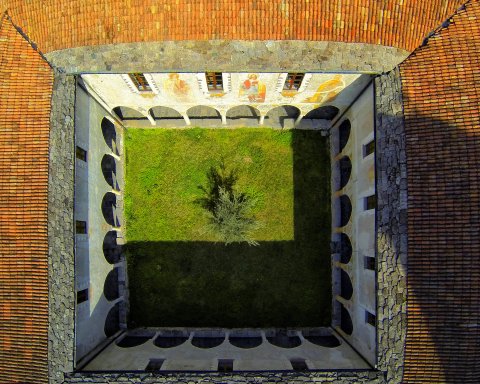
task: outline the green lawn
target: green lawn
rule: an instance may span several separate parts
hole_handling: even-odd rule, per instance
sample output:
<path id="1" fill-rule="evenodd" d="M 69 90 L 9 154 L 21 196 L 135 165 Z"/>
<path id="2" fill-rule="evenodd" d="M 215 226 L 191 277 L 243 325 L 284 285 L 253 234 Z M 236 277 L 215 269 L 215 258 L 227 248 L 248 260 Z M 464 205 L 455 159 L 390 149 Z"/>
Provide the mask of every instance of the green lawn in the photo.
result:
<path id="1" fill-rule="evenodd" d="M 155 129 L 129 129 L 125 136 L 126 160 L 126 181 L 125 200 L 128 272 L 130 295 L 130 322 L 132 326 L 218 326 L 231 327 L 318 326 L 330 324 L 331 288 L 330 265 L 330 169 L 327 141 L 316 131 L 282 131 L 267 129 L 196 129 L 183 130 Z M 238 174 L 237 190 L 255 198 L 257 202 L 254 214 L 263 225 L 253 236 L 261 244 L 256 247 L 240 244 L 224 245 L 206 230 L 207 216 L 195 200 L 203 196 L 199 186 L 206 185 L 208 169 L 221 163 Z"/>

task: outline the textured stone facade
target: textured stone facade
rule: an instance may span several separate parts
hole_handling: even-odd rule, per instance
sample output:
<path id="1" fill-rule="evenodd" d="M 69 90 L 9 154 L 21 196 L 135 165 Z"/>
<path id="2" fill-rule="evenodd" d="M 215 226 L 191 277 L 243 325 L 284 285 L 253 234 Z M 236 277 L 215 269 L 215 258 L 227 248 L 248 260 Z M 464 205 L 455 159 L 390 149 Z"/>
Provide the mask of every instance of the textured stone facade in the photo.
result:
<path id="1" fill-rule="evenodd" d="M 377 384 L 384 383 L 383 373 L 374 371 L 345 371 L 341 372 L 256 372 L 239 374 L 235 373 L 227 374 L 223 374 L 215 372 L 211 373 L 166 373 L 162 374 L 144 373 L 120 373 L 110 374 L 88 373 L 67 375 L 65 383 L 100 383 L 105 384 L 128 383 L 143 383 L 147 384 L 162 383 L 177 383 L 181 384 L 208 383 L 222 384 L 227 383 L 262 383 L 266 384 L 279 383 L 299 384 L 304 383 L 326 383 L 345 384 L 349 383 L 362 384 Z"/>
<path id="2" fill-rule="evenodd" d="M 53 89 L 50 134 L 48 212 L 49 266 L 49 370 L 51 383 L 61 383 L 63 379 L 63 372 L 72 372 L 74 365 L 74 321 L 75 299 L 74 278 L 74 218 L 73 212 L 74 190 L 74 121 L 75 77 L 56 72 Z"/>
<path id="3" fill-rule="evenodd" d="M 405 135 L 400 74 L 398 68 L 389 73 L 376 78 L 376 152 L 377 192 L 377 319 L 378 357 L 378 369 L 386 372 L 387 383 L 402 383 L 404 355 L 404 346 L 406 331 L 406 285 L 407 235 L 407 177 L 405 143 Z"/>
<path id="4" fill-rule="evenodd" d="M 211 40 L 209 41 L 169 41 L 146 43 L 136 43 L 81 47 L 56 51 L 46 54 L 47 59 L 55 66 L 63 69 L 68 73 L 109 73 L 126 73 L 134 71 L 151 73 L 156 72 L 197 72 L 209 71 L 234 72 L 240 70 L 244 72 L 283 72 L 288 71 L 311 72 L 332 71 L 330 72 L 349 71 L 368 73 L 381 73 L 391 70 L 408 56 L 409 52 L 401 49 L 372 44 L 354 43 L 302 41 L 235 41 Z"/>

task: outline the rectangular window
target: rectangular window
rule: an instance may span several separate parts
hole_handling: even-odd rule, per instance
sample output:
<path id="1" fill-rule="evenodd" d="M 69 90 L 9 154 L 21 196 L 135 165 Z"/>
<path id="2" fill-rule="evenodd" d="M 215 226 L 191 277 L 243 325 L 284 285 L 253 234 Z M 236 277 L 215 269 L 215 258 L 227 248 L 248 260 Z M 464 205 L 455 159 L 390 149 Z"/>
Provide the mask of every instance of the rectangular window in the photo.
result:
<path id="1" fill-rule="evenodd" d="M 143 73 L 129 73 L 129 76 L 132 81 L 139 91 L 151 91 L 151 88 Z"/>
<path id="2" fill-rule="evenodd" d="M 303 80 L 305 74 L 303 73 L 288 73 L 284 86 L 283 90 L 298 90 L 300 87 Z"/>
<path id="3" fill-rule="evenodd" d="M 205 73 L 207 84 L 208 90 L 211 91 L 223 91 L 223 80 L 222 73 L 220 72 L 207 72 Z"/>
<path id="4" fill-rule="evenodd" d="M 219 360 L 218 361 L 218 365 L 217 370 L 220 372 L 232 372 L 233 370 L 233 360 L 227 359 L 221 359 Z"/>
<path id="5" fill-rule="evenodd" d="M 376 316 L 368 311 L 365 311 L 365 322 L 375 327 L 376 325 Z"/>
<path id="6" fill-rule="evenodd" d="M 372 196 L 365 197 L 364 200 L 364 209 L 367 210 L 371 210 L 376 208 L 376 195 L 370 195 Z"/>
<path id="7" fill-rule="evenodd" d="M 87 151 L 82 148 L 78 146 L 76 146 L 76 158 L 81 160 L 85 162 L 87 161 Z"/>
<path id="8" fill-rule="evenodd" d="M 148 364 L 145 369 L 145 371 L 159 371 L 161 368 L 165 360 L 166 359 L 150 359 Z"/>
<path id="9" fill-rule="evenodd" d="M 77 219 L 76 224 L 76 234 L 86 234 L 87 232 L 87 225 L 86 221 L 78 221 Z"/>
<path id="10" fill-rule="evenodd" d="M 292 366 L 293 370 L 298 371 L 307 371 L 308 369 L 308 367 L 304 359 L 291 359 L 290 362 Z"/>
<path id="11" fill-rule="evenodd" d="M 363 157 L 366 157 L 371 154 L 375 151 L 375 140 L 372 140 L 363 146 Z"/>
<path id="12" fill-rule="evenodd" d="M 375 270 L 375 258 L 373 257 L 368 256 L 364 256 L 364 269 L 371 270 Z"/>
<path id="13" fill-rule="evenodd" d="M 88 289 L 83 289 L 85 290 L 78 291 L 77 294 L 77 304 L 83 303 L 84 302 L 88 300 Z"/>

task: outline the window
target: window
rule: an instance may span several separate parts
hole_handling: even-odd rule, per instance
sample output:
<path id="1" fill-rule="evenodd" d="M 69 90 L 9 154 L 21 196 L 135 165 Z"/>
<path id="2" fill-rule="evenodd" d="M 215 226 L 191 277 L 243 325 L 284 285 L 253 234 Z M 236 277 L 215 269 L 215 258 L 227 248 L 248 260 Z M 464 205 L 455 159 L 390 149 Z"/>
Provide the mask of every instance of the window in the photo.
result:
<path id="1" fill-rule="evenodd" d="M 368 311 L 365 311 L 365 322 L 375 327 L 376 325 L 376 316 Z"/>
<path id="2" fill-rule="evenodd" d="M 148 364 L 145 369 L 145 371 L 159 371 L 161 368 L 165 360 L 166 359 L 150 359 Z"/>
<path id="3" fill-rule="evenodd" d="M 304 77 L 304 73 L 288 73 L 284 86 L 283 90 L 298 90 L 300 87 Z"/>
<path id="4" fill-rule="evenodd" d="M 232 372 L 233 370 L 233 360 L 225 359 L 221 359 L 219 360 L 218 361 L 218 365 L 217 370 L 220 372 Z"/>
<path id="5" fill-rule="evenodd" d="M 370 210 L 375 209 L 376 205 L 376 195 L 370 195 L 372 196 L 365 197 L 364 200 L 364 209 L 366 210 Z"/>
<path id="6" fill-rule="evenodd" d="M 207 72 L 205 73 L 207 84 L 208 90 L 211 91 L 223 91 L 223 80 L 222 73 L 220 72 Z"/>
<path id="7" fill-rule="evenodd" d="M 371 154 L 375 151 L 375 141 L 373 140 L 363 146 L 363 157 L 366 157 Z"/>
<path id="8" fill-rule="evenodd" d="M 151 91 L 151 88 L 148 82 L 143 73 L 130 73 L 129 76 L 132 81 L 139 91 Z"/>
<path id="9" fill-rule="evenodd" d="M 87 225 L 86 221 L 78 221 L 77 219 L 76 224 L 76 233 L 79 234 L 86 234 L 87 232 Z"/>
<path id="10" fill-rule="evenodd" d="M 290 362 L 292 366 L 293 370 L 298 371 L 304 371 L 308 370 L 308 367 L 304 359 L 291 359 Z"/>
<path id="11" fill-rule="evenodd" d="M 85 290 L 78 291 L 77 294 L 77 304 L 83 303 L 84 302 L 88 300 L 88 289 L 83 289 Z"/>
<path id="12" fill-rule="evenodd" d="M 371 270 L 375 270 L 375 259 L 374 257 L 366 256 L 364 258 L 364 269 Z"/>
<path id="13" fill-rule="evenodd" d="M 76 146 L 76 158 L 81 160 L 85 162 L 87 161 L 87 151 L 82 148 L 78 146 Z"/>

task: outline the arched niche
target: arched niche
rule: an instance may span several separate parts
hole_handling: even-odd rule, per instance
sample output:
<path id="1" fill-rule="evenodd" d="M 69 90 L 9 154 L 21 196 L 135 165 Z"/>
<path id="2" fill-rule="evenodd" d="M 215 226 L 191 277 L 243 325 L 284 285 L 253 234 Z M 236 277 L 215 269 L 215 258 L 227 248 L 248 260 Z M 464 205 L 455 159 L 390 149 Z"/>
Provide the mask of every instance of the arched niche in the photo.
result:
<path id="1" fill-rule="evenodd" d="M 221 115 L 219 111 L 212 107 L 199 105 L 200 106 L 196 106 L 189 108 L 186 112 L 187 114 L 190 119 L 216 119 L 221 120 Z"/>
<path id="2" fill-rule="evenodd" d="M 350 136 L 351 126 L 350 120 L 346 119 L 340 124 L 340 125 L 338 129 L 339 139 L 339 153 L 342 152 L 348 142 Z"/>
<path id="3" fill-rule="evenodd" d="M 119 296 L 119 283 L 118 276 L 119 268 L 117 267 L 111 270 L 108 274 L 105 280 L 104 285 L 104 290 L 103 290 L 105 298 L 109 301 L 111 301 L 116 300 Z"/>
<path id="4" fill-rule="evenodd" d="M 351 216 L 352 209 L 352 205 L 350 199 L 347 195 L 342 195 L 336 198 L 334 202 L 333 210 L 335 214 L 336 219 L 335 224 L 336 227 L 342 227 L 348 224 Z"/>
<path id="5" fill-rule="evenodd" d="M 278 347 L 285 348 L 293 348 L 297 347 L 301 345 L 301 341 L 299 337 L 297 335 L 293 335 L 293 336 L 287 334 L 287 332 L 281 331 L 275 331 L 273 335 L 269 335 L 266 337 L 269 343 Z"/>
<path id="6" fill-rule="evenodd" d="M 225 339 L 225 335 L 223 331 L 214 332 L 212 331 L 201 332 L 195 332 L 195 333 L 191 341 L 192 345 L 198 348 L 207 349 L 217 347 L 223 343 Z"/>
<path id="7" fill-rule="evenodd" d="M 350 300 L 353 294 L 353 288 L 352 283 L 350 277 L 347 272 L 342 269 L 340 269 L 341 290 L 341 295 L 344 299 L 349 300 Z"/>
<path id="8" fill-rule="evenodd" d="M 341 310 L 340 311 L 341 320 L 340 323 L 340 327 L 345 334 L 350 335 L 353 333 L 353 324 L 352 319 L 348 310 L 340 303 Z"/>
<path id="9" fill-rule="evenodd" d="M 118 106 L 113 109 L 113 112 L 117 115 L 119 119 L 123 121 L 142 120 L 147 120 L 148 118 L 140 112 L 132 108 L 123 106 Z"/>
<path id="10" fill-rule="evenodd" d="M 340 262 L 344 264 L 346 264 L 350 262 L 352 254 L 352 245 L 350 239 L 347 234 L 341 232 L 340 237 Z"/>
<path id="11" fill-rule="evenodd" d="M 351 175 L 352 165 L 350 158 L 347 156 L 343 156 L 338 162 L 339 171 L 340 177 L 340 183 L 338 187 L 338 190 L 343 189 L 347 184 L 349 180 Z"/>
<path id="12" fill-rule="evenodd" d="M 104 238 L 103 244 L 103 248 L 104 256 L 108 263 L 112 264 L 116 264 L 120 260 L 122 253 L 122 246 L 117 243 L 117 231 L 108 231 Z"/>
<path id="13" fill-rule="evenodd" d="M 163 106 L 157 106 L 150 109 L 149 112 L 151 115 L 155 120 L 170 119 L 179 119 L 183 120 L 183 116 L 176 110 L 172 108 Z"/>
<path id="14" fill-rule="evenodd" d="M 108 118 L 104 117 L 102 120 L 101 125 L 102 132 L 105 142 L 112 152 L 117 155 L 119 154 L 118 149 L 117 136 L 115 127 L 113 122 L 111 122 Z"/>
<path id="15" fill-rule="evenodd" d="M 181 345 L 185 343 L 189 338 L 189 332 L 180 330 L 161 330 L 154 341 L 154 345 L 160 348 L 173 348 Z"/>
<path id="16" fill-rule="evenodd" d="M 261 345 L 263 341 L 261 333 L 258 331 L 251 331 L 247 332 L 241 331 L 232 331 L 229 335 L 229 341 L 233 346 L 244 349 L 248 349 L 257 347 Z"/>
<path id="17" fill-rule="evenodd" d="M 316 119 L 329 120 L 333 120 L 338 113 L 339 113 L 339 109 L 337 107 L 333 106 L 321 106 L 323 107 L 316 108 L 307 113 L 304 117 L 304 119 Z"/>
<path id="18" fill-rule="evenodd" d="M 302 331 L 303 337 L 308 341 L 316 345 L 323 347 L 330 348 L 334 348 L 340 346 L 341 344 L 340 340 L 336 337 L 329 331 L 322 329 L 318 330 L 306 330 Z"/>
<path id="19" fill-rule="evenodd" d="M 107 192 L 102 199 L 102 203 L 101 207 L 104 218 L 106 222 L 110 225 L 114 227 L 119 227 L 120 223 L 116 211 L 116 195 L 111 192 Z"/>
<path id="20" fill-rule="evenodd" d="M 269 110 L 266 115 L 265 124 L 273 126 L 280 125 L 281 127 L 285 127 L 286 120 L 296 120 L 300 115 L 300 110 L 296 107 L 288 105 L 282 105 L 284 106 L 279 106 Z"/>
<path id="21" fill-rule="evenodd" d="M 256 108 L 248 105 L 239 105 L 231 108 L 227 111 L 226 115 L 227 119 L 235 120 L 238 119 L 259 119 L 260 115 L 260 111 Z"/>
<path id="22" fill-rule="evenodd" d="M 103 175 L 106 181 L 110 186 L 113 190 L 119 191 L 120 189 L 117 179 L 117 166 L 116 161 L 114 157 L 108 154 L 103 156 L 101 163 L 101 167 Z"/>

